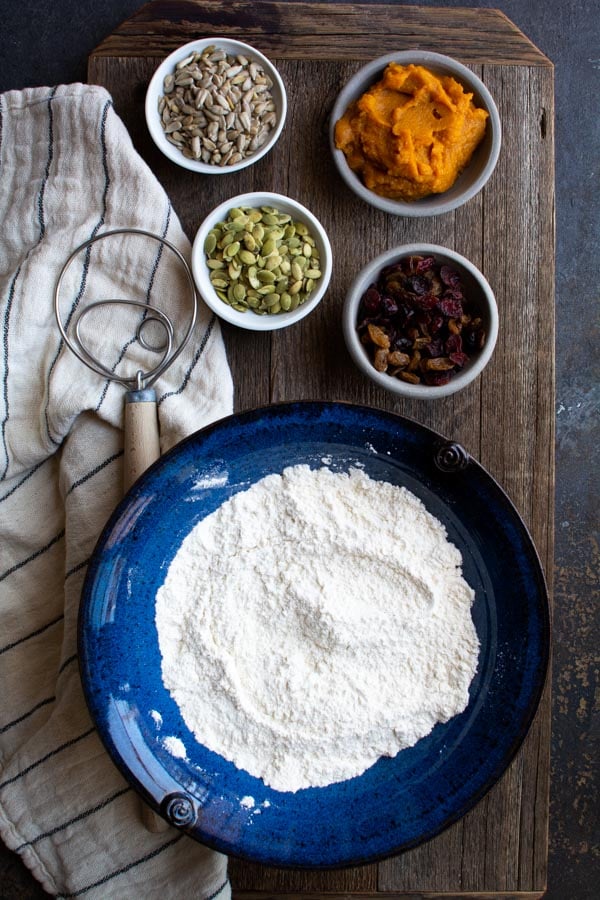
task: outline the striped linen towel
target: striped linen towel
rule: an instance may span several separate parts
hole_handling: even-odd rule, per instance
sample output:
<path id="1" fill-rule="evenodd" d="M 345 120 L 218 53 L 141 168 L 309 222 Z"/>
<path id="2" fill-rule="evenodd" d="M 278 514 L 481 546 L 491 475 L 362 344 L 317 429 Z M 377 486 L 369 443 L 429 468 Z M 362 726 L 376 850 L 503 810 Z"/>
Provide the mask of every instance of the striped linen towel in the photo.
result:
<path id="1" fill-rule="evenodd" d="M 2 342 L 0 349 L 0 766 L 0 833 L 7 846 L 18 853 L 48 893 L 61 897 L 110 898 L 230 898 L 226 858 L 173 829 L 152 835 L 141 825 L 139 800 L 110 761 L 98 737 L 83 698 L 77 662 L 76 629 L 79 599 L 86 566 L 102 527 L 121 494 L 123 388 L 89 371 L 62 345 L 51 305 L 55 280 L 68 254 L 81 242 L 115 227 L 138 227 L 162 235 L 186 254 L 190 247 L 161 186 L 137 154 L 104 89 L 81 84 L 10 92 L 0 96 L 0 307 Z M 66 317 L 92 298 L 123 297 L 150 300 L 179 320 L 186 303 L 180 265 L 173 253 L 150 239 L 128 238 L 100 252 L 116 238 L 108 238 L 76 258 L 64 289 Z M 187 434 L 232 411 L 232 384 L 218 323 L 203 305 L 190 344 L 157 383 L 162 451 Z M 95 329 L 94 348 L 108 366 L 116 366 L 129 347 L 116 313 Z"/>

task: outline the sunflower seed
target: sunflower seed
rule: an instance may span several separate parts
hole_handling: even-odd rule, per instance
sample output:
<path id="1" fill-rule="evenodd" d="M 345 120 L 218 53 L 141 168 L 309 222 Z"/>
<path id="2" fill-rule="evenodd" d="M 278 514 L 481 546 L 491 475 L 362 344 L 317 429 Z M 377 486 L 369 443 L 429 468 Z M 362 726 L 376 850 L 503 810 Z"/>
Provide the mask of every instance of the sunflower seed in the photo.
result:
<path id="1" fill-rule="evenodd" d="M 201 52 L 194 52 L 177 64 L 173 72 L 166 76 L 163 85 L 164 95 L 159 98 L 158 111 L 167 140 L 183 149 L 187 158 L 194 158 L 217 165 L 233 165 L 256 152 L 264 143 L 277 124 L 277 114 L 274 100 L 270 92 L 272 83 L 258 63 L 242 55 L 230 56 L 218 47 L 212 46 Z"/>

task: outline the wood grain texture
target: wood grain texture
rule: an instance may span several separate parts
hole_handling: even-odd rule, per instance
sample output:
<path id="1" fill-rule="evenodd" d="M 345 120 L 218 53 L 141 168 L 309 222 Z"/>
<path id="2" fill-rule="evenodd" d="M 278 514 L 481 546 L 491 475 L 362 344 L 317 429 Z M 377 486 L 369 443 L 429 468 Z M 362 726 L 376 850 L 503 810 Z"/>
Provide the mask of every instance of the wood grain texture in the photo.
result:
<path id="1" fill-rule="evenodd" d="M 419 892 L 387 892 L 383 894 L 379 892 L 339 892 L 335 891 L 319 895 L 325 900 L 383 900 L 427 900 L 541 900 L 544 892 L 479 892 L 475 893 Z M 276 900 L 281 900 L 282 895 L 278 893 L 247 891 L 240 892 L 233 888 L 233 900 Z M 285 900 L 314 900 L 315 893 L 308 893 L 285 892 Z"/>
<path id="2" fill-rule="evenodd" d="M 262 50 L 279 58 L 305 58 L 308 48 L 313 59 L 369 59 L 392 50 L 419 47 L 459 56 L 468 62 L 496 61 L 506 64 L 526 64 L 534 66 L 552 66 L 549 61 L 502 12 L 491 9 L 471 9 L 425 8 L 416 6 L 309 3 L 261 2 L 253 4 L 239 0 L 224 3 L 217 0 L 155 0 L 144 6 L 99 45 L 94 55 L 154 55 L 156 51 L 171 50 L 188 40 L 213 35 L 246 40 Z"/>
<path id="3" fill-rule="evenodd" d="M 88 80 L 108 87 L 138 149 L 166 189 L 190 238 L 207 212 L 225 198 L 247 190 L 273 190 L 293 196 L 309 207 L 326 226 L 335 252 L 331 288 L 316 311 L 292 328 L 266 335 L 222 327 L 235 386 L 235 405 L 238 411 L 282 400 L 323 399 L 351 401 L 401 413 L 460 442 L 497 478 L 523 516 L 539 552 L 547 577 L 552 573 L 554 454 L 554 297 L 553 70 L 544 57 L 502 15 L 492 10 L 437 10 L 402 7 L 401 17 L 380 6 L 281 3 L 158 2 L 145 7 L 90 57 Z M 454 55 L 479 73 L 497 101 L 503 126 L 503 146 L 497 168 L 486 188 L 463 208 L 433 219 L 400 219 L 371 208 L 351 194 L 336 174 L 327 144 L 328 114 L 337 92 L 365 58 L 385 52 L 391 32 L 395 48 L 415 46 L 414 33 L 431 28 L 433 12 L 437 26 L 426 46 Z M 549 770 L 550 690 L 547 684 L 533 727 L 502 779 L 466 816 L 428 843 L 375 865 L 325 872 L 283 870 L 232 859 L 230 869 L 236 898 L 306 900 L 317 897 L 362 898 L 531 898 L 542 896 L 546 882 Z M 437 402 L 397 400 L 373 385 L 354 368 L 343 343 L 340 317 L 344 296 L 357 270 L 375 255 L 398 244 L 421 240 L 442 244 L 462 252 L 484 271 L 496 294 L 500 315 L 500 334 L 494 357 L 480 379 L 462 392 Z M 250 169 L 214 179 L 195 175 L 169 163 L 149 141 L 143 117 L 143 99 L 147 83 L 160 58 L 184 40 L 210 32 L 245 37 L 276 60 L 288 90 L 289 112 L 285 129 L 274 150 Z M 342 37 L 337 31 L 343 15 L 353 25 Z M 477 15 L 477 32 L 464 29 Z"/>

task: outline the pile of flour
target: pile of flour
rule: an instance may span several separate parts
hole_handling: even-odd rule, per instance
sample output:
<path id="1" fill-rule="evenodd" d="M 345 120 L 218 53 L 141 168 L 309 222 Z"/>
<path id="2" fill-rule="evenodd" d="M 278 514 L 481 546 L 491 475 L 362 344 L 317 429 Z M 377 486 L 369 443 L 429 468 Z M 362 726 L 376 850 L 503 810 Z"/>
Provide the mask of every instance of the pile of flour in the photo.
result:
<path id="1" fill-rule="evenodd" d="M 196 526 L 182 544 L 157 595 L 156 616 L 164 680 L 196 740 L 282 792 L 331 784 L 360 774 L 382 756 L 394 756 L 467 707 L 469 686 L 477 667 L 479 644 L 470 613 L 474 593 L 462 577 L 460 551 L 448 541 L 443 525 L 408 490 L 371 479 L 358 468 L 346 474 L 299 465 L 267 477 L 232 498 Z"/>

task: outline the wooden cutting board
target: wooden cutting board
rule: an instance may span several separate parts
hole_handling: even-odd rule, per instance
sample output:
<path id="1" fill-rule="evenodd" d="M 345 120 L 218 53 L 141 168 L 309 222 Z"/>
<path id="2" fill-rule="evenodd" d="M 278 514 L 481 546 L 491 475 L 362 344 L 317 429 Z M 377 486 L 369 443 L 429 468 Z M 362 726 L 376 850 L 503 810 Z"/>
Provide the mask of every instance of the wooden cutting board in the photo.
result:
<path id="1" fill-rule="evenodd" d="M 367 404 L 409 416 L 461 443 L 496 477 L 518 508 L 530 530 L 549 580 L 552 573 L 554 466 L 554 292 L 553 66 L 501 12 L 489 9 L 436 9 L 371 3 L 221 2 L 217 0 L 159 0 L 148 4 L 107 38 L 89 58 L 88 81 L 106 86 L 138 149 L 165 187 L 190 239 L 206 213 L 220 201 L 246 190 L 273 190 L 295 197 L 309 207 L 328 229 L 334 252 L 334 271 L 329 293 L 316 312 L 293 328 L 263 335 L 222 327 L 236 390 L 235 405 L 240 410 L 283 400 L 328 399 Z M 503 126 L 503 145 L 497 169 L 485 189 L 461 209 L 433 219 L 400 219 L 372 209 L 355 198 L 340 180 L 331 161 L 327 141 L 328 114 L 338 90 L 363 62 L 391 51 L 418 47 L 445 53 L 469 65 L 482 78 L 497 102 Z M 495 291 L 500 313 L 500 335 L 494 357 L 481 378 L 464 392 L 436 402 L 395 400 L 361 376 L 350 362 L 341 334 L 340 316 L 344 295 L 355 273 L 373 256 L 395 245 L 422 240 L 455 248 L 482 269 Z M 236 898 L 329 898 L 538 898 L 546 886 L 549 771 L 550 695 L 548 684 L 534 723 L 517 756 L 499 783 L 462 820 L 423 846 L 377 864 L 328 872 L 288 871 L 232 860 L 229 868 Z M 212 178 L 195 175 L 168 162 L 153 145 L 145 129 L 143 106 L 146 84 L 161 58 L 186 41 L 210 35 L 244 39 L 277 62 L 289 93 L 288 121 L 275 150 L 246 171 Z"/>

